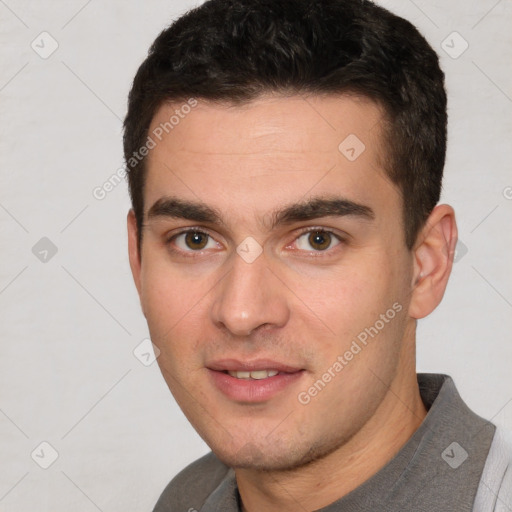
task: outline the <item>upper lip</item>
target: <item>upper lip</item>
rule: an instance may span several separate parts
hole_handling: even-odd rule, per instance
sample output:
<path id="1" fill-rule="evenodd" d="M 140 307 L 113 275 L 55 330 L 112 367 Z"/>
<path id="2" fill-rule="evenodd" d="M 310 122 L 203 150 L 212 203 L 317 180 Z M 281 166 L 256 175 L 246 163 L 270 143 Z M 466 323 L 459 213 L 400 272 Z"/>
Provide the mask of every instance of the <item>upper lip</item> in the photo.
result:
<path id="1" fill-rule="evenodd" d="M 259 359 L 242 361 L 235 359 L 220 359 L 211 362 L 206 365 L 207 368 L 217 371 L 247 371 L 270 370 L 286 373 L 294 373 L 302 370 L 302 368 L 295 366 L 291 366 L 274 360 L 266 359 Z"/>

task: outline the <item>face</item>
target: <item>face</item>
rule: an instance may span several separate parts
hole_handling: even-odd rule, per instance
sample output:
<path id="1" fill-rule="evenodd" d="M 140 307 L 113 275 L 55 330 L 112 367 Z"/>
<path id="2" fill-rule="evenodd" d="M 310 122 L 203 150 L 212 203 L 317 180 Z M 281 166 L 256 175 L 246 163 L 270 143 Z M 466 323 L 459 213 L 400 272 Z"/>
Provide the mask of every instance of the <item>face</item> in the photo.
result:
<path id="1" fill-rule="evenodd" d="M 201 101 L 149 151 L 144 199 L 145 211 L 141 260 L 137 259 L 135 222 L 129 219 L 132 268 L 153 343 L 160 351 L 158 362 L 168 386 L 192 425 L 220 458 L 233 467 L 280 469 L 296 467 L 337 449 L 362 428 L 382 404 L 390 385 L 400 372 L 410 325 L 407 313 L 411 290 L 412 258 L 404 243 L 401 194 L 386 176 L 383 167 L 382 111 L 371 101 L 347 96 L 310 98 L 265 96 L 244 106 L 221 106 Z M 173 115 L 181 105 L 163 105 L 153 119 L 150 134 Z"/>

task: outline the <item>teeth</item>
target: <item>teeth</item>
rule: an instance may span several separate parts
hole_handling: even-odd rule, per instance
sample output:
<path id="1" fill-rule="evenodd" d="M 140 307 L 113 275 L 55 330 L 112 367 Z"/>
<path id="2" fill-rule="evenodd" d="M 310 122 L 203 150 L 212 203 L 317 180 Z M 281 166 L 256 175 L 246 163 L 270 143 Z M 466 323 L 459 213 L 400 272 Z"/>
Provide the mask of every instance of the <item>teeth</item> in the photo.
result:
<path id="1" fill-rule="evenodd" d="M 277 375 L 280 372 L 273 370 L 259 370 L 255 371 L 228 371 L 228 374 L 233 377 L 240 379 L 246 379 L 244 380 L 253 379 L 260 380 Z"/>
<path id="2" fill-rule="evenodd" d="M 245 371 L 229 371 L 228 373 L 233 377 L 235 377 L 241 379 L 250 379 L 251 377 L 251 372 Z"/>

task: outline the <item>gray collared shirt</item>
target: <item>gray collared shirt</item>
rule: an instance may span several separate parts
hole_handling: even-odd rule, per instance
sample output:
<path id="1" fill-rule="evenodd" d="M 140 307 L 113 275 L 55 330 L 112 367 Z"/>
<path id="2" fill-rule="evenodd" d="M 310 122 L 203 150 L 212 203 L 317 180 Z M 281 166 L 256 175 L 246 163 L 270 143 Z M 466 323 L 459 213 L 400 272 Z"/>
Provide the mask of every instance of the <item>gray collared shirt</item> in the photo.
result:
<path id="1" fill-rule="evenodd" d="M 471 411 L 462 400 L 450 376 L 438 374 L 421 374 L 417 375 L 421 397 L 429 413 L 418 429 L 393 458 L 375 474 L 358 487 L 328 506 L 319 510 L 323 512 L 401 512 L 405 511 L 424 512 L 444 511 L 471 512 L 483 470 L 496 427 Z M 153 512 L 241 512 L 240 501 L 234 470 L 221 463 L 211 452 L 187 467 L 174 478 L 162 493 Z"/>

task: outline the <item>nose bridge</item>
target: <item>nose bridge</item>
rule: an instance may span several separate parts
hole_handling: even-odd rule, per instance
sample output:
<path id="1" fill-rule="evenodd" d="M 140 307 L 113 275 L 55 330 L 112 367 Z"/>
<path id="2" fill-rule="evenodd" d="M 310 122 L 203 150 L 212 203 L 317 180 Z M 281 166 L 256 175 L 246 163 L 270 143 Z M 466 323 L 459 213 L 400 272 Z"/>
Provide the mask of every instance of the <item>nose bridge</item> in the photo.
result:
<path id="1" fill-rule="evenodd" d="M 289 315 L 287 300 L 282 285 L 269 268 L 265 255 L 261 253 L 253 262 L 238 253 L 231 258 L 229 271 L 217 289 L 212 310 L 213 320 L 217 325 L 221 324 L 235 335 L 247 336 L 254 330 L 260 326 L 266 324 L 276 327 L 282 327 L 286 322 Z"/>

